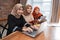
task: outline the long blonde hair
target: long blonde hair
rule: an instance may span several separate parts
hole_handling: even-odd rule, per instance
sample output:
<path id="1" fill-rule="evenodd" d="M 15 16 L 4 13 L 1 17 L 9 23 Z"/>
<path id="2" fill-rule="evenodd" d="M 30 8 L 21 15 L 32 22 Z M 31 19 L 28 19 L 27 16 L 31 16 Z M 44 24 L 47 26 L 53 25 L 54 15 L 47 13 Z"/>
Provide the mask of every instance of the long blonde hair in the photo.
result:
<path id="1" fill-rule="evenodd" d="M 30 6 L 32 10 L 32 6 L 28 4 L 28 5 L 25 6 L 24 11 L 24 15 L 29 13 L 26 12 L 28 11 L 27 10 Z"/>
<path id="2" fill-rule="evenodd" d="M 11 14 L 15 16 L 17 14 L 17 10 L 21 8 L 23 5 L 19 3 L 17 4 L 13 7 L 13 8 L 11 12 Z"/>

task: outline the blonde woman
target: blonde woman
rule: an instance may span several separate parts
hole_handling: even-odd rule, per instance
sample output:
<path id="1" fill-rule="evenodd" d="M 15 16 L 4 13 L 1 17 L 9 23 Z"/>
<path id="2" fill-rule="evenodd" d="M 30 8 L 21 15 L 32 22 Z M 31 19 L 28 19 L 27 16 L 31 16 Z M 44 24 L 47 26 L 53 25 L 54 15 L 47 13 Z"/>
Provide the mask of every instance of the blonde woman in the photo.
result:
<path id="1" fill-rule="evenodd" d="M 30 26 L 32 29 L 39 30 L 37 29 L 39 28 L 34 25 L 35 21 L 33 16 L 31 12 L 32 12 L 32 6 L 28 4 L 28 5 L 25 6 L 25 10 L 24 11 L 23 16 L 27 23 L 30 23 L 32 25 Z"/>
<path id="2" fill-rule="evenodd" d="M 8 17 L 8 29 L 7 34 L 8 36 L 11 32 L 12 34 L 13 29 L 17 26 L 16 30 L 21 31 L 25 31 L 32 32 L 33 31 L 29 26 L 31 25 L 27 24 L 22 15 L 23 13 L 23 11 L 22 4 L 18 3 L 20 4 L 16 4 L 13 8 L 11 13 Z"/>

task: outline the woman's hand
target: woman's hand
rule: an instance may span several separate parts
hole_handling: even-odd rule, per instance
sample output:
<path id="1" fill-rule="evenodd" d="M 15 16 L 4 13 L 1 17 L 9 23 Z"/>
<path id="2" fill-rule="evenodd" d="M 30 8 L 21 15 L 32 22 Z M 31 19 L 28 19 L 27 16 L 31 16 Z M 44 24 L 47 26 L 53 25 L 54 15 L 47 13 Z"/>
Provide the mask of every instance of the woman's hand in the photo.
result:
<path id="1" fill-rule="evenodd" d="M 28 33 L 33 32 L 33 31 L 34 30 L 29 27 L 23 27 L 22 31 L 23 30 L 25 32 L 30 32 Z"/>
<path id="2" fill-rule="evenodd" d="M 26 30 L 30 33 L 31 32 L 33 32 L 33 28 L 32 30 L 29 26 Z"/>
<path id="3" fill-rule="evenodd" d="M 33 29 L 38 30 L 40 28 L 38 26 L 34 25 L 30 27 Z"/>
<path id="4" fill-rule="evenodd" d="M 24 28 L 22 29 L 25 33 L 27 31 L 26 28 L 27 27 L 22 27 Z"/>

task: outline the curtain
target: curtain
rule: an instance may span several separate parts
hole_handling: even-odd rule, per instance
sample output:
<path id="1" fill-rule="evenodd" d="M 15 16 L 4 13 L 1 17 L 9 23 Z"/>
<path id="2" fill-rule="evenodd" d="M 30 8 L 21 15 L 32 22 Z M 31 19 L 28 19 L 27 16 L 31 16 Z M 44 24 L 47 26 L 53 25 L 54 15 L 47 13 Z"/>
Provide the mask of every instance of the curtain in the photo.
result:
<path id="1" fill-rule="evenodd" d="M 59 1 L 59 6 L 58 11 L 59 15 L 58 13 L 59 20 L 59 24 L 60 22 L 60 0 Z"/>
<path id="2" fill-rule="evenodd" d="M 59 4 L 59 0 L 53 0 L 53 4 L 52 7 L 53 5 L 52 9 L 52 13 L 51 22 L 54 23 L 60 22 L 57 20 L 59 20 L 58 16 L 59 12 L 58 14 Z"/>

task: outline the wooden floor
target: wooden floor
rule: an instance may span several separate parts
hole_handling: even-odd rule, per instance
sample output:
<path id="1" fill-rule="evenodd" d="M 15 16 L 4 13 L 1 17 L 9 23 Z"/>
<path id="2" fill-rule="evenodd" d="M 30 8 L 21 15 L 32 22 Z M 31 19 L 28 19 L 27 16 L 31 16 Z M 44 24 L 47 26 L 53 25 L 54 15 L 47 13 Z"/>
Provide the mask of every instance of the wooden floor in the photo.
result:
<path id="1" fill-rule="evenodd" d="M 44 33 L 42 33 L 34 38 L 33 38 L 21 33 L 22 32 L 15 31 L 17 32 L 15 32 L 11 34 L 6 37 L 5 37 L 1 40 L 45 40 Z"/>

